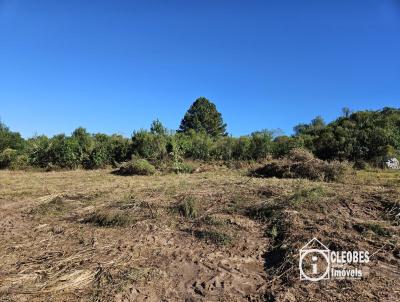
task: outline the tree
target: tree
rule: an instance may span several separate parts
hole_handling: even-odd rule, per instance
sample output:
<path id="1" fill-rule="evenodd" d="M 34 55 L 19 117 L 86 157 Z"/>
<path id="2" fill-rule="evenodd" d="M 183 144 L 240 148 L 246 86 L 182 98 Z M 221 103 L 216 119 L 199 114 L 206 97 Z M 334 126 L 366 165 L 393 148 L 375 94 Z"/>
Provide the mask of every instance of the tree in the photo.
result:
<path id="1" fill-rule="evenodd" d="M 214 103 L 203 97 L 200 97 L 194 102 L 186 113 L 184 117 L 181 122 L 178 132 L 182 132 L 186 133 L 190 130 L 194 130 L 196 132 L 204 132 L 212 137 L 223 136 L 227 135 L 226 130 L 226 124 L 224 124 L 221 113 L 218 112 Z"/>
<path id="2" fill-rule="evenodd" d="M 163 125 L 158 119 L 157 119 L 153 121 L 150 128 L 150 132 L 154 134 L 165 135 L 167 134 L 167 130 Z"/>
<path id="3" fill-rule="evenodd" d="M 9 148 L 20 151 L 24 149 L 25 145 L 25 141 L 18 132 L 12 132 L 5 124 L 0 121 L 0 152 L 6 149 L 7 148 Z"/>

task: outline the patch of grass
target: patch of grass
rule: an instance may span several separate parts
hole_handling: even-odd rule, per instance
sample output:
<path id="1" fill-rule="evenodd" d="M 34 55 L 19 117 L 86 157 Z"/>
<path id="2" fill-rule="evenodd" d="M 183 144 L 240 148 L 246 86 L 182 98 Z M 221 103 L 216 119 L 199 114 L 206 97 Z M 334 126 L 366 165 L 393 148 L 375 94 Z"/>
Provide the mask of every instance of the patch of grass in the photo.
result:
<path id="1" fill-rule="evenodd" d="M 269 234 L 272 239 L 276 239 L 279 235 L 278 227 L 275 223 L 269 231 Z"/>
<path id="2" fill-rule="evenodd" d="M 303 203 L 307 201 L 311 202 L 316 201 L 320 198 L 325 196 L 327 194 L 322 186 L 306 187 L 305 187 L 300 183 L 295 189 L 294 193 L 290 199 L 291 203 L 295 204 L 293 205 L 298 205 Z"/>
<path id="3" fill-rule="evenodd" d="M 228 205 L 227 210 L 228 213 L 237 213 L 241 210 L 243 209 L 245 202 L 244 196 L 238 194 L 234 196 L 231 201 Z"/>
<path id="4" fill-rule="evenodd" d="M 65 211 L 66 207 L 62 197 L 58 196 L 53 199 L 45 203 L 40 204 L 39 206 L 31 211 L 31 213 L 35 214 L 46 215 L 59 215 L 63 213 Z"/>
<path id="5" fill-rule="evenodd" d="M 246 212 L 247 216 L 248 216 L 253 219 L 261 220 L 262 221 L 266 221 L 271 219 L 276 215 L 277 211 L 277 207 L 273 205 L 265 203 L 261 203 L 263 204 L 254 205 L 248 208 Z"/>
<path id="6" fill-rule="evenodd" d="M 208 215 L 204 217 L 201 222 L 207 225 L 212 226 L 222 226 L 227 224 L 227 222 L 226 220 L 222 220 L 217 218 L 210 215 Z"/>
<path id="7" fill-rule="evenodd" d="M 196 168 L 193 164 L 186 162 L 174 162 L 172 165 L 171 169 L 174 173 L 178 174 L 189 173 L 189 174 L 194 172 Z"/>
<path id="8" fill-rule="evenodd" d="M 383 227 L 381 225 L 374 223 L 361 223 L 353 225 L 354 229 L 361 233 L 365 233 L 369 230 L 376 234 L 377 235 L 386 237 L 390 237 L 391 235 L 391 233 Z"/>
<path id="9" fill-rule="evenodd" d="M 194 230 L 194 236 L 199 239 L 201 239 L 214 244 L 222 246 L 231 244 L 233 239 L 232 238 L 232 237 L 227 234 L 221 232 L 215 231 L 200 230 L 196 230 L 195 232 Z"/>
<path id="10" fill-rule="evenodd" d="M 84 218 L 83 223 L 90 223 L 96 225 L 100 227 L 121 227 L 126 226 L 132 223 L 133 222 L 133 218 L 127 212 L 123 211 L 104 211 L 100 212 L 96 212 L 90 215 L 85 219 Z"/>
<path id="11" fill-rule="evenodd" d="M 178 205 L 178 210 L 181 215 L 186 218 L 191 219 L 198 217 L 198 209 L 197 200 L 192 197 L 189 196 Z"/>

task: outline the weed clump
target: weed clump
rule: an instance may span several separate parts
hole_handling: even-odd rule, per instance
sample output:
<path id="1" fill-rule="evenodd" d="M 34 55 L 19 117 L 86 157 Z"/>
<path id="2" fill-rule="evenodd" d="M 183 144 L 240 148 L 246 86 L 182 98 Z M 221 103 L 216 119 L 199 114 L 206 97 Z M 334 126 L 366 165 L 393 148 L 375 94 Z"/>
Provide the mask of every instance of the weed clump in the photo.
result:
<path id="1" fill-rule="evenodd" d="M 147 160 L 143 159 L 132 159 L 132 160 L 122 165 L 116 172 L 116 174 L 128 176 L 129 175 L 152 175 L 156 173 L 156 168 L 150 163 Z"/>
<path id="2" fill-rule="evenodd" d="M 189 174 L 194 172 L 195 170 L 195 168 L 193 164 L 185 162 L 174 162 L 172 165 L 171 169 L 174 173 L 178 174 L 182 174 L 186 173 Z"/>
<path id="3" fill-rule="evenodd" d="M 378 224 L 374 223 L 361 223 L 353 225 L 354 229 L 361 233 L 366 233 L 367 231 L 371 231 L 377 235 L 380 236 L 386 237 L 390 237 L 391 235 L 390 231 L 386 230 L 385 228 Z"/>
<path id="4" fill-rule="evenodd" d="M 197 203 L 195 199 L 190 197 L 191 198 L 187 198 L 178 205 L 178 210 L 181 215 L 186 218 L 193 219 L 197 217 L 198 215 L 198 207 Z"/>
<path id="5" fill-rule="evenodd" d="M 301 178 L 319 181 L 324 181 L 328 182 L 341 180 L 346 173 L 348 169 L 346 165 L 337 161 L 327 162 L 316 158 L 309 152 L 303 149 L 294 149 L 287 158 L 277 161 L 275 161 L 253 171 L 252 175 L 263 177 L 292 178 Z"/>
<path id="6" fill-rule="evenodd" d="M 318 200 L 318 198 L 325 196 L 326 192 L 322 186 L 318 186 L 312 187 L 310 188 L 299 185 L 295 189 L 294 193 L 290 200 L 293 204 L 297 205 L 302 203 L 306 201 L 314 201 Z"/>
<path id="7" fill-rule="evenodd" d="M 224 245 L 228 245 L 232 243 L 232 237 L 227 234 L 221 232 L 213 231 L 201 230 L 197 230 L 195 231 L 194 232 L 194 236 L 199 239 L 201 239 L 214 244 L 222 246 Z"/>
<path id="8" fill-rule="evenodd" d="M 88 223 L 96 225 L 100 227 L 119 227 L 126 226 L 133 222 L 133 220 L 131 216 L 127 213 L 123 211 L 109 211 L 105 212 L 101 211 L 102 212 L 97 212 L 93 213 L 83 220 L 83 223 Z"/>

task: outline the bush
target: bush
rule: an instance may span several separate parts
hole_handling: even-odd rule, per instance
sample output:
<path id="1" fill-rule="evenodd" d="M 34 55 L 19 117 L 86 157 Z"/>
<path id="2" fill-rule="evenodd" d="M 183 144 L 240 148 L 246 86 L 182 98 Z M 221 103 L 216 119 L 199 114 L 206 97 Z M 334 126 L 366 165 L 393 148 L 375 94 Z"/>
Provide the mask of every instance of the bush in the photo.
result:
<path id="1" fill-rule="evenodd" d="M 172 170 L 173 172 L 178 174 L 181 173 L 193 173 L 195 169 L 194 165 L 190 164 L 192 163 L 182 162 L 173 162 L 172 166 Z"/>
<path id="2" fill-rule="evenodd" d="M 210 136 L 203 132 L 197 133 L 193 131 L 189 131 L 187 134 L 177 134 L 177 145 L 179 150 L 181 150 L 182 154 L 185 158 L 204 160 L 211 160 L 211 154 L 214 143 L 214 140 Z"/>
<path id="3" fill-rule="evenodd" d="M 47 158 L 49 163 L 57 167 L 71 169 L 76 168 L 80 165 L 79 150 L 79 144 L 74 138 L 68 137 L 67 138 L 64 134 L 60 134 L 53 137 L 50 141 L 50 143 L 47 149 Z"/>
<path id="4" fill-rule="evenodd" d="M 122 165 L 116 173 L 122 175 L 152 175 L 156 173 L 156 171 L 155 167 L 146 160 L 144 159 L 133 159 L 123 165 Z"/>
<path id="5" fill-rule="evenodd" d="M 25 170 L 29 168 L 29 159 L 27 155 L 23 154 L 22 155 L 18 155 L 11 163 L 9 167 L 10 169 L 15 170 Z"/>
<path id="6" fill-rule="evenodd" d="M 14 161 L 16 160 L 17 156 L 17 151 L 13 149 L 9 148 L 5 148 L 0 154 L 0 169 L 2 169 L 9 168 Z"/>
<path id="7" fill-rule="evenodd" d="M 90 152 L 89 156 L 83 159 L 83 166 L 87 169 L 96 169 L 105 167 L 106 165 L 110 163 L 109 156 L 109 150 L 108 150 L 106 145 L 99 143 L 93 148 L 94 149 Z"/>
<path id="8" fill-rule="evenodd" d="M 4 124 L 0 121 L 0 153 L 4 150 L 8 148 L 15 150 L 20 151 L 24 150 L 25 146 L 25 141 L 18 132 L 13 132 Z"/>
<path id="9" fill-rule="evenodd" d="M 251 159 L 261 159 L 265 158 L 271 153 L 272 149 L 272 134 L 271 132 L 266 130 L 262 130 L 262 131 L 255 132 L 251 134 L 250 139 L 249 151 L 249 155 Z"/>
<path id="10" fill-rule="evenodd" d="M 165 135 L 157 133 L 149 132 L 145 130 L 141 130 L 133 133 L 132 138 L 132 154 L 145 158 L 149 160 L 158 160 L 163 159 L 167 157 L 167 138 Z"/>
<path id="11" fill-rule="evenodd" d="M 44 168 L 49 164 L 50 160 L 49 156 L 48 151 L 50 144 L 50 139 L 43 135 L 41 136 L 37 136 L 32 138 L 28 140 L 27 147 L 27 153 L 29 160 L 29 162 L 32 166 L 37 167 Z"/>

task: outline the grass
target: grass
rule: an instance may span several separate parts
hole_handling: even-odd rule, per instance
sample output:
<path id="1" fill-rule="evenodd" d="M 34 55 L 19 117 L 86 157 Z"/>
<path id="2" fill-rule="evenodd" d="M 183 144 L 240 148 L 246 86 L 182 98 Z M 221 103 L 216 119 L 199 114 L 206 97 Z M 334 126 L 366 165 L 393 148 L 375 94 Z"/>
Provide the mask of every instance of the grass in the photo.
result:
<path id="1" fill-rule="evenodd" d="M 357 176 L 355 179 L 356 182 L 371 185 L 378 185 L 387 186 L 400 187 L 400 170 L 389 170 L 371 169 L 368 170 L 363 170 L 357 171 Z"/>
<path id="2" fill-rule="evenodd" d="M 59 215 L 63 213 L 66 209 L 66 205 L 61 196 L 56 196 L 56 197 L 47 202 L 45 202 L 41 204 L 32 210 L 31 213 L 35 214 L 44 215 Z"/>
<path id="3" fill-rule="evenodd" d="M 178 206 L 178 210 L 180 214 L 184 217 L 189 219 L 193 219 L 197 217 L 198 215 L 199 210 L 198 209 L 198 203 L 196 199 L 194 197 L 188 196 L 186 199 L 181 202 Z"/>
<path id="4" fill-rule="evenodd" d="M 199 239 L 205 240 L 207 242 L 222 246 L 228 245 L 232 243 L 233 238 L 227 234 L 226 234 L 222 232 L 215 231 L 201 230 L 195 230 L 194 232 L 194 236 Z"/>
<path id="5" fill-rule="evenodd" d="M 206 225 L 213 226 L 223 226 L 228 224 L 228 221 L 226 220 L 222 220 L 217 218 L 210 215 L 208 215 L 204 217 L 201 222 Z"/>
<path id="6" fill-rule="evenodd" d="M 309 187 L 305 186 L 301 181 L 295 188 L 294 192 L 290 199 L 291 203 L 295 205 L 300 205 L 305 202 L 313 202 L 318 200 L 326 195 L 326 193 L 324 187 L 320 185 Z"/>
<path id="7" fill-rule="evenodd" d="M 90 214 L 88 217 L 83 220 L 83 223 L 88 223 L 93 224 L 100 227 L 122 227 L 126 226 L 130 224 L 134 221 L 132 217 L 127 212 L 123 211 L 107 211 L 109 212 L 103 211 L 105 212 L 98 212 Z"/>
<path id="8" fill-rule="evenodd" d="M 362 233 L 366 233 L 367 231 L 371 231 L 375 234 L 379 236 L 388 237 L 392 236 L 391 235 L 390 231 L 386 230 L 384 227 L 379 224 L 375 223 L 358 223 L 360 224 L 355 224 L 354 227 L 358 232 Z"/>
<path id="9" fill-rule="evenodd" d="M 64 171 L 44 173 L 0 171 L 0 201 L 2 225 L 7 231 L 0 233 L 0 253 L 6 255 L 11 249 L 22 264 L 19 269 L 12 258 L 0 262 L 5 272 L 10 272 L 10 278 L 0 278 L 0 283 L 11 289 L 5 298 L 11 300 L 14 288 L 10 280 L 22 280 L 17 290 L 32 292 L 37 288 L 45 288 L 49 293 L 55 285 L 65 286 L 62 292 L 51 292 L 55 301 L 75 300 L 77 290 L 63 277 L 76 270 L 93 274 L 101 264 L 114 280 L 103 284 L 98 290 L 110 296 L 119 293 L 119 285 L 127 281 L 132 282 L 144 293 L 154 284 L 164 293 L 169 286 L 183 287 L 184 280 L 176 278 L 186 266 L 204 275 L 195 275 L 198 281 L 210 272 L 196 262 L 201 257 L 212 270 L 218 270 L 217 255 L 232 266 L 242 258 L 257 266 L 257 272 L 267 270 L 267 276 L 276 281 L 277 288 L 281 291 L 281 275 L 299 289 L 298 275 L 285 273 L 288 264 L 298 265 L 297 250 L 314 236 L 321 236 L 323 243 L 332 242 L 342 249 L 353 247 L 374 251 L 389 241 L 398 246 L 398 226 L 386 227 L 397 214 L 397 203 L 388 204 L 387 211 L 394 209 L 386 219 L 380 211 L 385 201 L 398 201 L 398 187 L 385 187 L 400 179 L 398 172 L 362 171 L 344 183 L 328 183 L 282 179 L 247 178 L 245 173 L 226 169 L 202 173 L 123 177 L 111 174 L 111 170 L 81 171 Z M 386 286 L 381 281 L 395 282 L 392 276 L 382 271 L 382 279 L 370 278 L 363 281 L 367 287 L 377 281 L 375 288 Z M 93 283 L 91 279 L 79 289 L 81 300 L 96 300 L 87 295 Z M 276 273 L 262 266 L 275 261 L 272 251 L 276 254 L 282 271 Z M 248 270 L 249 275 L 239 275 L 247 284 L 255 281 L 252 270 Z M 326 208 L 326 213 L 316 212 L 320 198 Z M 178 291 L 174 300 L 184 300 L 186 294 Z M 388 265 L 385 251 L 380 251 L 381 261 Z M 26 218 L 27 209 L 35 208 L 36 214 Z M 371 236 L 359 245 L 359 234 Z M 41 278 L 26 278 L 30 274 L 35 277 L 37 272 L 42 272 Z M 44 296 L 26 297 L 33 301 L 39 301 Z M 244 300 L 233 293 L 232 300 Z M 24 244 L 16 245 L 14 237 Z M 157 266 L 163 268 L 158 276 Z M 295 296 L 300 302 L 306 298 Z M 304 296 L 310 290 L 304 288 Z M 232 276 L 240 273 L 233 270 Z M 379 216 L 382 221 L 374 222 Z"/>

